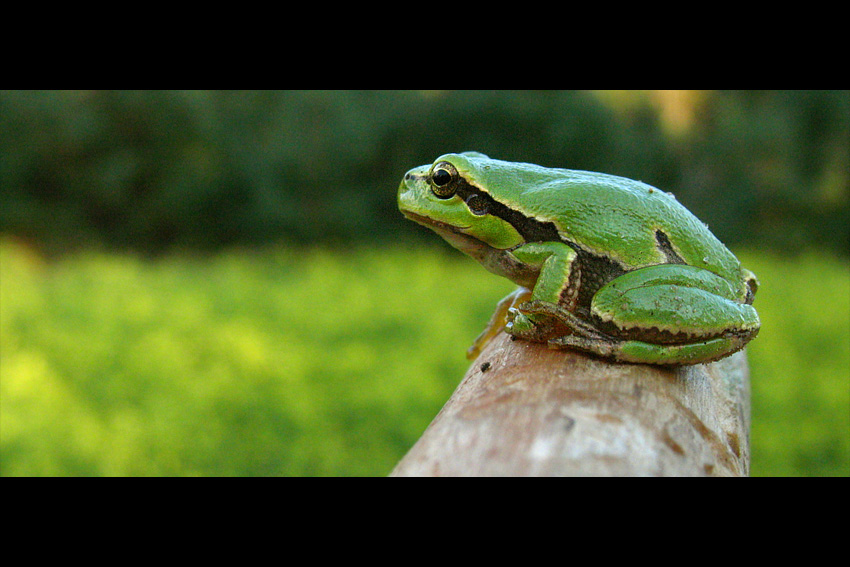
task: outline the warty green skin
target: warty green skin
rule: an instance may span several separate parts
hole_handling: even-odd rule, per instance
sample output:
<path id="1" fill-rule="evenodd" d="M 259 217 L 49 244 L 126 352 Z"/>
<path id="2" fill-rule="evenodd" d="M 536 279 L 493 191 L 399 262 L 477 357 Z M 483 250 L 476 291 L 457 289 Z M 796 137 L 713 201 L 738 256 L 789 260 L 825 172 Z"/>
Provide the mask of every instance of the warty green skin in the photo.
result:
<path id="1" fill-rule="evenodd" d="M 505 330 L 519 338 L 547 342 L 554 347 L 572 347 L 618 361 L 663 364 L 690 364 L 712 361 L 737 351 L 757 334 L 760 323 L 752 303 L 758 281 L 704 225 L 671 195 L 641 182 L 601 173 L 556 169 L 492 159 L 476 152 L 442 155 L 432 163 L 409 170 L 399 187 L 398 204 L 404 215 L 430 228 L 490 270 L 532 290 L 530 299 L 509 310 Z"/>

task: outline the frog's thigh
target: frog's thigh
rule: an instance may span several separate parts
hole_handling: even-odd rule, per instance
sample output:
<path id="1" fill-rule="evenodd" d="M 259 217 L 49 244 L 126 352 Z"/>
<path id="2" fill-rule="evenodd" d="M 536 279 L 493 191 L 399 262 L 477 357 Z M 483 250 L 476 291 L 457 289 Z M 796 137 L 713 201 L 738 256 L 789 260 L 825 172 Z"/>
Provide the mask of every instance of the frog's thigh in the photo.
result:
<path id="1" fill-rule="evenodd" d="M 758 317 L 752 306 L 739 303 L 730 298 L 733 292 L 728 282 L 707 271 L 685 266 L 664 265 L 645 268 L 628 273 L 603 286 L 592 299 L 591 311 L 604 322 L 613 324 L 619 336 L 646 340 L 653 343 L 659 341 L 653 335 L 663 330 L 673 334 L 684 333 L 691 337 L 686 342 L 708 337 L 717 337 L 726 332 L 737 331 L 748 332 L 758 328 Z"/>

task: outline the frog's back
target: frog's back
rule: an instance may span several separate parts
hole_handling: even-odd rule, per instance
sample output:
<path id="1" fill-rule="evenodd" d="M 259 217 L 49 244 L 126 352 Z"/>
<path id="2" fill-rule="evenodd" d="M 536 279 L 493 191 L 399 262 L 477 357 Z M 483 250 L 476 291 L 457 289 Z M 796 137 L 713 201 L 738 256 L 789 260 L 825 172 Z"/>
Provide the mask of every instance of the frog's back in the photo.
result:
<path id="1" fill-rule="evenodd" d="M 547 179 L 538 185 L 526 186 L 520 198 L 537 220 L 554 224 L 562 238 L 594 254 L 606 256 L 618 262 L 625 268 L 634 268 L 662 263 L 684 263 L 707 269 L 733 280 L 740 279 L 740 266 L 734 255 L 711 233 L 707 227 L 671 195 L 642 182 L 607 174 L 565 169 L 551 169 Z"/>
<path id="2" fill-rule="evenodd" d="M 550 223 L 556 228 L 560 238 L 592 254 L 615 261 L 625 270 L 665 263 L 683 263 L 707 269 L 729 280 L 743 283 L 741 267 L 737 259 L 710 231 L 707 227 L 671 195 L 643 182 L 604 173 L 545 167 L 533 164 L 509 162 L 489 158 L 482 154 L 468 153 L 463 155 L 471 166 L 468 172 L 478 187 L 500 189 L 499 200 L 512 210 L 520 211 L 533 222 Z"/>

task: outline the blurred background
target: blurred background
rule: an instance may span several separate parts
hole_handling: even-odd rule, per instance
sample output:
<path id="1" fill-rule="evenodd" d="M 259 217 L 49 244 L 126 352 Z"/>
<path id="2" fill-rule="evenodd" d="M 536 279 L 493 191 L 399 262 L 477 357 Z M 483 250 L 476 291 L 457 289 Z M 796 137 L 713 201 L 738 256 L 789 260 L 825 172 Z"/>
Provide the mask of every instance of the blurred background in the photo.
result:
<path id="1" fill-rule="evenodd" d="M 426 229 L 403 219 L 396 207 L 396 190 L 404 172 L 447 152 L 477 150 L 496 158 L 610 173 L 638 179 L 675 194 L 761 279 L 755 305 L 763 321 L 760 335 L 748 346 L 752 385 L 751 471 L 754 476 L 847 476 L 850 472 L 850 91 L 293 91 L 4 91 L 0 93 L 0 475 L 387 475 L 453 392 L 469 365 L 463 353 L 513 284 L 488 273 Z"/>

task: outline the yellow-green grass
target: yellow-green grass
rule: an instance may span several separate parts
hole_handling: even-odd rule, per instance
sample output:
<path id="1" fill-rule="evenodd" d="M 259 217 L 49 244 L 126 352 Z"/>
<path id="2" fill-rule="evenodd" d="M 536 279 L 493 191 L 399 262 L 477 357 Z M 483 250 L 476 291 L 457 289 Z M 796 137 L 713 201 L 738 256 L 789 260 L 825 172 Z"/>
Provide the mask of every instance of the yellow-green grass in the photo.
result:
<path id="1" fill-rule="evenodd" d="M 7 240 L 0 245 L 0 474 L 9 475 L 385 475 L 415 441 L 451 393 L 469 365 L 463 352 L 485 323 L 497 300 L 512 289 L 512 283 L 489 274 L 469 258 L 443 248 L 388 247 L 345 251 L 321 248 L 226 252 L 210 257 L 175 255 L 155 260 L 110 253 L 82 253 L 48 263 L 24 247 Z M 847 261 L 815 255 L 789 260 L 750 252 L 741 256 L 762 282 L 756 302 L 764 328 L 750 347 L 753 392 L 752 469 L 753 475 L 847 475 L 850 470 L 850 274 Z"/>
<path id="2" fill-rule="evenodd" d="M 850 261 L 811 253 L 800 257 L 780 260 L 775 256 L 751 252 L 739 255 L 745 265 L 757 274 L 761 284 L 754 304 L 760 315 L 762 325 L 760 333 L 748 348 L 751 371 L 752 406 L 751 448 L 752 452 L 752 475 L 757 476 L 825 476 L 850 476 Z"/>

